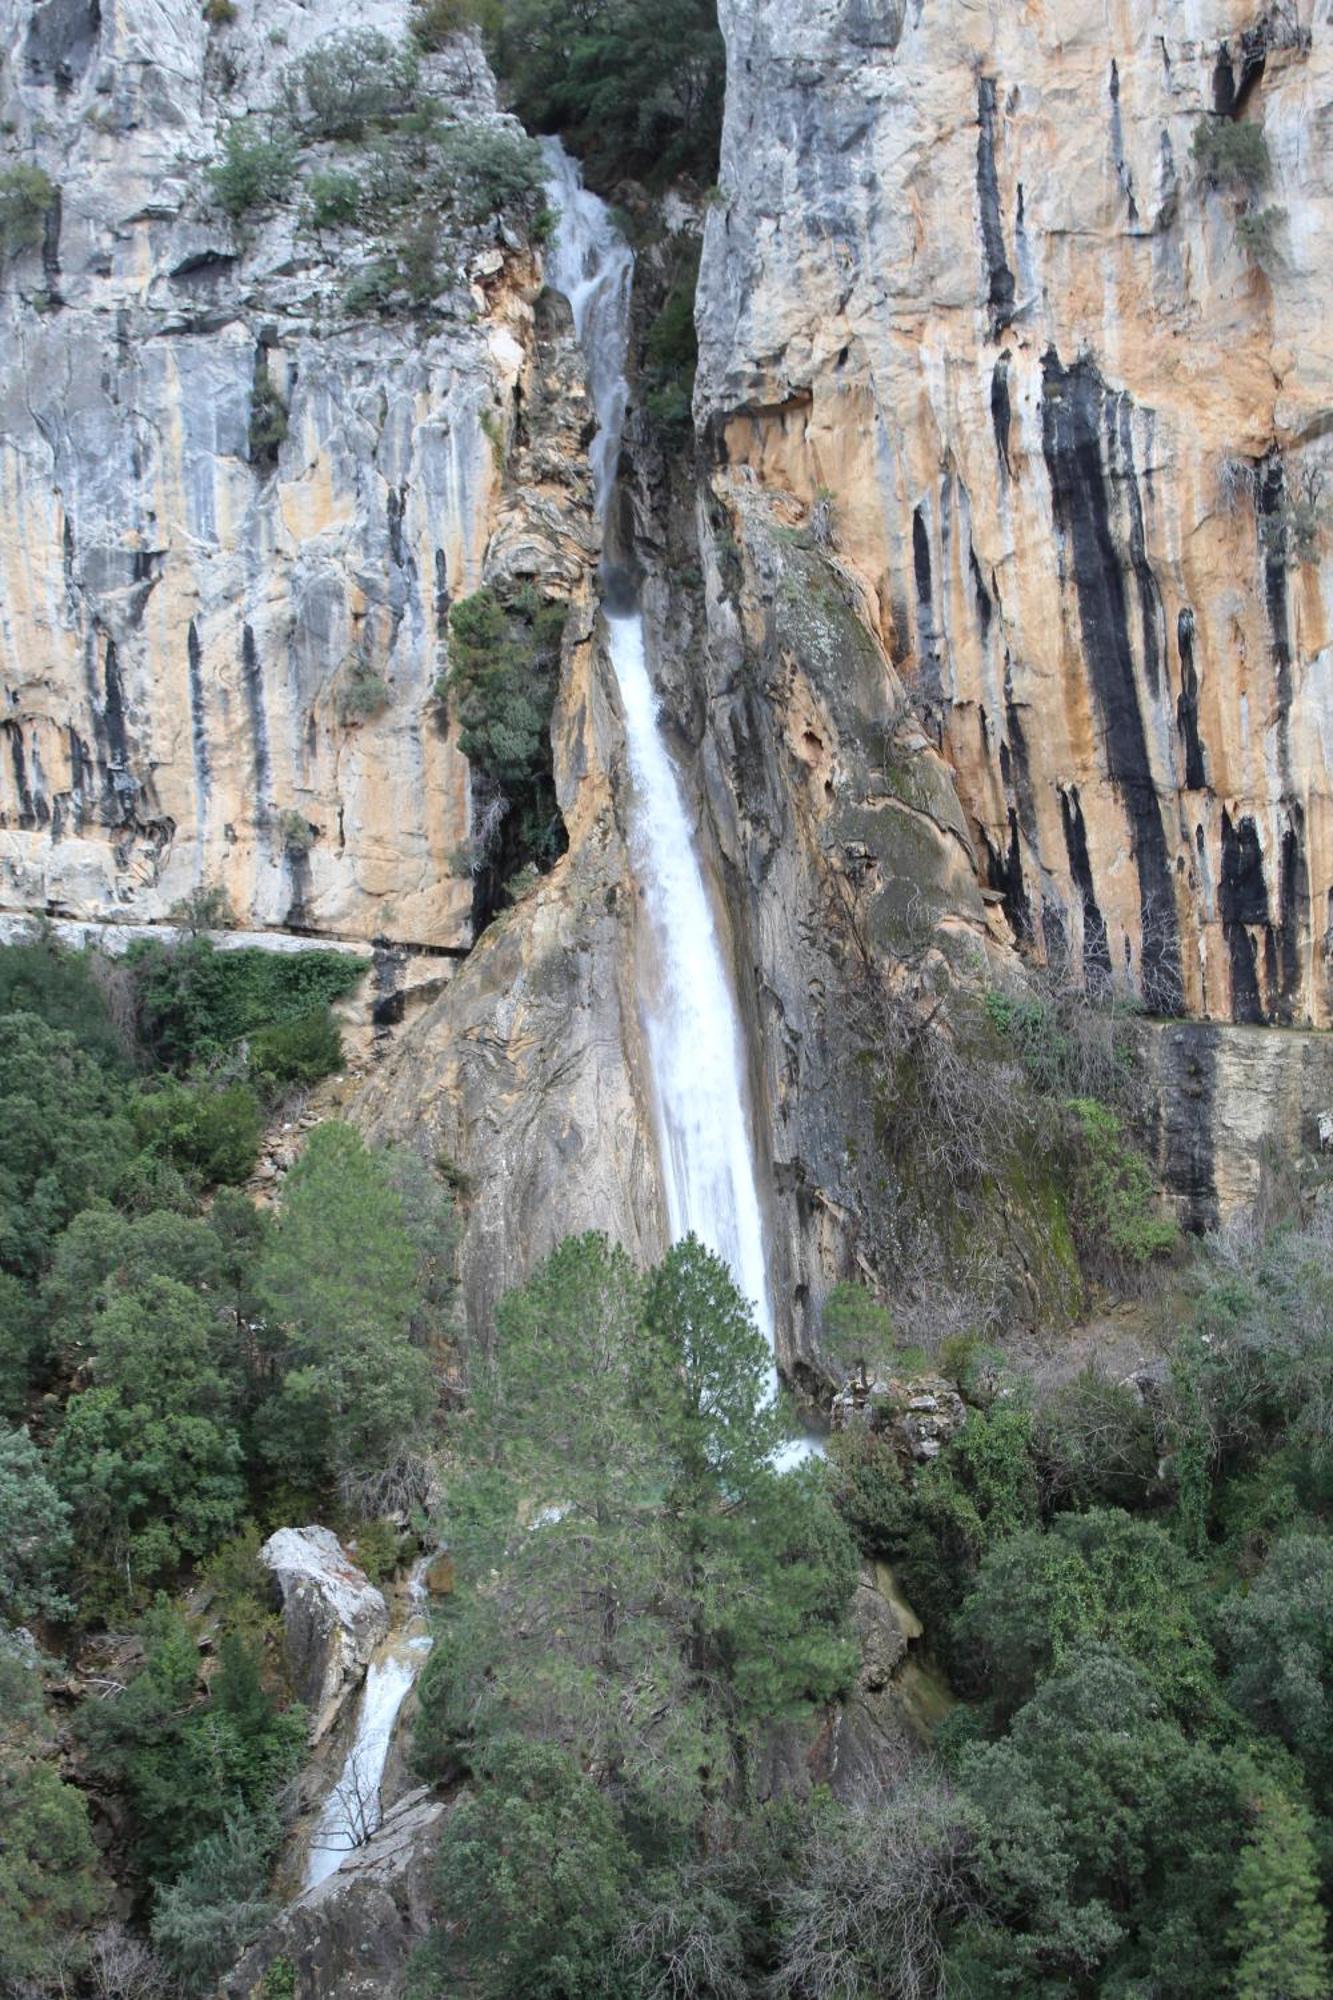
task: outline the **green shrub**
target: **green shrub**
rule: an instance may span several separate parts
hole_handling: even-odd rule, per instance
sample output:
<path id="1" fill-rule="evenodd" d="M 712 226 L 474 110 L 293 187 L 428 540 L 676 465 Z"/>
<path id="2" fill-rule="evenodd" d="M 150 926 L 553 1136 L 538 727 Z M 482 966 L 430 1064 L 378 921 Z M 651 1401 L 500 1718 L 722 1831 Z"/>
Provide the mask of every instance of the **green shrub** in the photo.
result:
<path id="1" fill-rule="evenodd" d="M 383 310 L 389 303 L 398 283 L 397 264 L 384 256 L 375 259 L 356 274 L 345 290 L 343 300 L 346 310 L 355 317 Z"/>
<path id="2" fill-rule="evenodd" d="M 289 135 L 268 127 L 257 117 L 248 117 L 230 124 L 224 136 L 222 158 L 209 169 L 208 178 L 213 197 L 226 214 L 237 221 L 254 209 L 279 203 L 289 195 L 295 171 L 296 153 Z"/>
<path id="3" fill-rule="evenodd" d="M 341 1030 L 326 1006 L 288 1022 L 257 1031 L 249 1040 L 250 1063 L 255 1076 L 268 1085 L 311 1084 L 340 1069 L 343 1057 Z"/>
<path id="4" fill-rule="evenodd" d="M 239 1083 L 220 1090 L 174 1083 L 138 1099 L 134 1116 L 142 1144 L 186 1170 L 197 1174 L 205 1185 L 236 1185 L 248 1178 L 256 1164 L 263 1127 L 263 1114 L 253 1091 Z"/>
<path id="5" fill-rule="evenodd" d="M 412 0 L 410 32 L 414 41 L 424 51 L 431 52 L 441 50 L 455 33 L 476 23 L 478 10 L 474 0 Z"/>
<path id="6" fill-rule="evenodd" d="M 1227 188 L 1252 191 L 1266 185 L 1271 175 L 1270 155 L 1262 128 L 1252 123 L 1236 122 L 1226 118 L 1207 116 L 1196 126 L 1192 143 L 1192 156 L 1201 179 L 1207 186 L 1217 189 Z"/>
<path id="7" fill-rule="evenodd" d="M 179 1070 L 232 1048 L 243 1038 L 301 1020 L 352 991 L 367 970 L 367 960 L 353 954 L 328 951 L 280 953 L 257 948 L 219 951 L 208 938 L 198 937 L 170 949 L 155 941 L 136 946 L 130 954 L 136 985 L 140 1034 L 159 1062 Z"/>
<path id="8" fill-rule="evenodd" d="M 1109 1251 L 1112 1257 L 1136 1268 L 1175 1249 L 1180 1239 L 1176 1224 L 1160 1215 L 1154 1181 L 1146 1162 L 1130 1142 L 1116 1113 L 1094 1099 L 1071 1099 L 1068 1104 L 1073 1133 L 1072 1196 L 1073 1219 L 1081 1253 L 1094 1265 Z"/>
<path id="9" fill-rule="evenodd" d="M 324 39 L 290 67 L 283 83 L 288 104 L 315 135 L 327 139 L 361 139 L 368 127 L 407 107 L 418 72 L 415 52 L 373 29 L 356 29 Z"/>
<path id="10" fill-rule="evenodd" d="M 276 464 L 280 447 L 287 437 L 289 428 L 288 409 L 265 367 L 257 372 L 251 394 L 248 434 L 249 459 L 253 465 L 271 467 Z"/>
<path id="11" fill-rule="evenodd" d="M 47 174 L 35 165 L 23 163 L 0 172 L 0 256 L 9 258 L 37 245 L 42 239 L 46 217 L 57 197 L 58 190 Z"/>
<path id="12" fill-rule="evenodd" d="M 118 968 L 92 951 L 70 952 L 61 947 L 50 933 L 41 933 L 33 942 L 0 948 L 0 1015 L 15 1013 L 36 1015 L 53 1029 L 70 1033 L 81 1048 L 112 1073 L 127 1069 L 133 1051 L 131 1035 L 113 1022 L 108 999 Z"/>
<path id="13" fill-rule="evenodd" d="M 219 28 L 229 25 L 237 19 L 238 10 L 233 0 L 206 0 L 203 8 L 204 18 L 210 27 Z"/>
<path id="14" fill-rule="evenodd" d="M 564 846 L 564 830 L 554 793 L 549 726 L 556 689 L 566 606 L 542 599 L 531 586 L 521 587 L 503 598 L 489 585 L 451 607 L 449 669 L 441 685 L 458 725 L 458 742 L 473 768 L 474 801 L 480 786 L 499 810 L 492 809 L 490 843 L 471 857 L 474 872 L 490 871 L 493 884 L 504 883 L 527 863 L 548 867 Z"/>
<path id="15" fill-rule="evenodd" d="M 307 192 L 310 200 L 312 219 L 318 228 L 356 222 L 359 213 L 361 197 L 361 185 L 357 176 L 346 171 L 330 170 L 313 174 L 307 184 Z"/>
<path id="16" fill-rule="evenodd" d="M 392 691 L 388 683 L 363 655 L 357 655 L 348 668 L 339 691 L 337 703 L 338 720 L 344 725 L 377 718 L 388 709 L 392 702 Z"/>
<path id="17" fill-rule="evenodd" d="M 891 1315 L 863 1285 L 841 1281 L 832 1288 L 824 1302 L 821 1319 L 821 1354 L 845 1378 L 863 1368 L 872 1376 L 891 1363 L 893 1334 Z"/>
<path id="18" fill-rule="evenodd" d="M 486 222 L 492 215 L 518 206 L 544 186 L 545 171 L 541 149 L 535 140 L 479 124 L 457 125 L 442 136 L 439 145 L 439 178 L 461 220 L 470 224 Z"/>
<path id="19" fill-rule="evenodd" d="M 296 808 L 283 809 L 278 817 L 277 828 L 284 852 L 290 859 L 299 860 L 305 858 L 311 851 L 315 842 L 316 832 L 307 816 Z"/>
<path id="20" fill-rule="evenodd" d="M 1246 254 L 1266 270 L 1282 262 L 1278 237 L 1287 220 L 1287 210 L 1280 206 L 1272 205 L 1262 209 L 1248 211 L 1237 218 L 1236 225 L 1237 240 Z"/>
<path id="21" fill-rule="evenodd" d="M 400 1530 L 389 1519 L 381 1517 L 358 1526 L 354 1540 L 354 1551 L 357 1563 L 374 1584 L 379 1585 L 392 1577 L 402 1561 L 404 1538 Z"/>
<path id="22" fill-rule="evenodd" d="M 701 246 L 697 241 L 688 245 L 682 263 L 645 340 L 645 403 L 653 417 L 667 429 L 687 430 L 692 420 L 692 397 L 698 354 L 694 309 Z"/>

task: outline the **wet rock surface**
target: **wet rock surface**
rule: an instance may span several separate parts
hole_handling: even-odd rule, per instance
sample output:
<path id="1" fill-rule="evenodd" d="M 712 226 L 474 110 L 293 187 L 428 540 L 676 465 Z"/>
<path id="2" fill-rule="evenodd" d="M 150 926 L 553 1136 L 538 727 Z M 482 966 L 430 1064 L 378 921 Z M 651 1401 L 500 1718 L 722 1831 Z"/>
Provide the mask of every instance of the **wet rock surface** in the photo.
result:
<path id="1" fill-rule="evenodd" d="M 389 1615 L 384 1596 L 346 1554 L 333 1531 L 315 1525 L 278 1530 L 261 1548 L 260 1561 L 272 1572 L 281 1598 L 284 1642 L 293 1688 L 309 1711 L 311 1744 L 320 1742 L 334 1724 L 348 1696 L 359 1686 L 372 1655 L 388 1631 Z"/>
<path id="2" fill-rule="evenodd" d="M 448 1807 L 420 1788 L 394 1804 L 371 1839 L 347 1855 L 336 1872 L 293 1902 L 244 1956 L 218 1989 L 219 2000 L 262 2000 L 266 1973 L 276 1964 L 290 1969 L 295 2000 L 388 2000 L 402 1992 L 408 1960 L 431 1926 L 430 1873 L 441 1826 Z"/>

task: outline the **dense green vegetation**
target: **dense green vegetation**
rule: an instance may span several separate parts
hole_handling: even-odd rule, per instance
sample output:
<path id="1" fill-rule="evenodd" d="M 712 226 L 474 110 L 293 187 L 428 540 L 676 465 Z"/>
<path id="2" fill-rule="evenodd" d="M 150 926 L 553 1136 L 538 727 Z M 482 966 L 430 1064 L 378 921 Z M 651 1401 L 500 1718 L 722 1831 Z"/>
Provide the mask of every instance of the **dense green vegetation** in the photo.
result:
<path id="1" fill-rule="evenodd" d="M 49 940 L 0 952 L 0 1032 L 8 1139 L 0 1181 L 0 1702 L 6 1717 L 0 1752 L 0 1992 L 69 1993 L 133 1960 L 151 1991 L 202 1992 L 263 1919 L 289 1779 L 304 1755 L 305 1721 L 292 1701 L 257 1553 L 262 1527 L 296 1518 L 372 1524 L 385 1499 L 410 1504 L 452 1316 L 452 1212 L 448 1191 L 416 1157 L 371 1153 L 348 1126 L 317 1126 L 271 1212 L 232 1186 L 253 1168 L 261 1125 L 292 1080 L 325 1074 L 341 1057 L 327 1002 L 360 976 L 361 962 L 342 955 L 219 951 L 199 936 L 172 947 L 153 945 L 117 963 L 62 952 Z M 98 1628 L 139 1628 L 75 1715 L 75 1745 L 58 1764 L 43 1687 L 55 1669 L 19 1627 L 50 1643 L 98 1646 Z M 106 1925 L 113 1894 L 82 1791 L 68 1781 L 69 1760 L 81 1782 L 118 1801 L 115 1875 L 152 1947 Z M 203 1575 L 203 1593 L 169 1599 Z"/>
<path id="2" fill-rule="evenodd" d="M 722 1264 L 689 1238 L 645 1274 L 602 1236 L 566 1240 L 479 1330 L 455 1323 L 452 1204 L 442 1176 L 415 1155 L 370 1151 L 349 1126 L 317 1125 L 269 1210 L 226 1181 L 244 1166 L 236 1113 L 276 1103 L 255 1046 L 306 1028 L 350 977 L 344 959 L 223 953 L 199 937 L 113 965 L 42 942 L 0 955 L 7 1146 L 1 1192 L 0 1378 L 8 1407 L 0 1438 L 0 1989 L 26 1995 L 107 1991 L 100 1964 L 127 1951 L 159 1992 L 202 1993 L 266 1921 L 304 1737 L 257 1548 L 272 1525 L 321 1517 L 355 1534 L 376 1575 L 446 1533 L 455 1573 L 419 1693 L 413 1757 L 426 1780 L 459 1788 L 435 1864 L 436 1926 L 412 1967 L 413 1992 L 488 2000 L 715 2000 L 944 1995 L 1070 2000 L 1324 1995 L 1331 1980 L 1326 1915 L 1333 1879 L 1333 1235 L 1324 1222 L 1175 1262 L 1176 1326 L 1145 1383 L 1060 1371 L 1039 1392 L 986 1325 L 912 1350 L 882 1302 L 854 1283 L 833 1288 L 824 1313 L 829 1367 L 866 1383 L 861 1411 L 820 1460 L 780 1472 L 765 1346 Z M 1149 1181 L 1129 1138 L 1135 1090 L 1117 1023 L 1104 1036 L 1051 1002 L 994 1000 L 987 1021 L 1067 1135 L 1076 1230 L 1127 1230 L 1113 1267 L 1158 1254 Z M 925 1710 L 863 1678 L 861 1561 L 878 1564 L 925 1624 L 912 1668 L 934 1691 Z M 932 1369 L 961 1391 L 967 1416 L 932 1459 L 914 1458 L 898 1422 L 913 1381 Z M 54 1709 L 64 1650 L 97 1692 Z M 108 1858 L 100 1827 L 110 1800 L 118 1833 Z"/>
<path id="3" fill-rule="evenodd" d="M 465 9 L 435 0 L 419 0 L 423 39 L 436 38 L 442 17 L 465 15 L 481 22 L 493 61 L 514 92 L 515 109 L 530 129 L 562 133 L 574 150 L 587 159 L 594 178 L 633 173 L 658 182 L 689 173 L 706 185 L 716 178 L 724 80 L 724 51 L 713 0 L 517 0 L 477 0 Z"/>

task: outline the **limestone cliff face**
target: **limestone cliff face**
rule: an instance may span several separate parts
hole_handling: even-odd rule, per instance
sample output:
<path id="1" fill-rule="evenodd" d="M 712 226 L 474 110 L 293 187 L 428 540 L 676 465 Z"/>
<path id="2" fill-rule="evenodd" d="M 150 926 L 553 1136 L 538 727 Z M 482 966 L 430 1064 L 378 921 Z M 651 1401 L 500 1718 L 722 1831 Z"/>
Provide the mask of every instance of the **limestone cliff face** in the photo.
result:
<path id="1" fill-rule="evenodd" d="M 957 780 L 982 869 L 1017 938 L 1137 988 L 1154 1008 L 1245 1021 L 1328 1022 L 1327 946 L 1333 846 L 1326 764 L 1333 712 L 1325 595 L 1332 581 L 1320 513 L 1333 403 L 1333 343 L 1323 302 L 1333 222 L 1333 154 L 1324 142 L 1333 53 L 1326 8 L 1236 0 L 1051 0 L 980 8 L 949 0 L 721 0 L 730 61 L 720 201 L 708 218 L 699 312 L 702 355 L 697 399 L 724 504 L 740 486 L 822 508 L 876 633 Z M 1238 192 L 1203 185 L 1192 152 L 1202 120 L 1262 130 L 1272 176 L 1248 208 L 1277 211 L 1257 231 Z"/>
<path id="2" fill-rule="evenodd" d="M 233 22 L 209 29 L 197 0 L 0 0 L 0 171 L 20 161 L 41 165 L 60 192 L 43 241 L 0 269 L 0 727 L 0 904 L 85 916 L 155 920 L 199 884 L 223 886 L 243 921 L 457 947 L 470 941 L 471 884 L 451 862 L 469 832 L 468 772 L 433 697 L 450 598 L 477 587 L 489 539 L 497 537 L 496 562 L 570 582 L 580 564 L 563 543 L 559 473 L 529 462 L 530 493 L 501 477 L 501 449 L 532 366 L 537 275 L 526 252 L 481 231 L 462 247 L 439 306 L 422 323 L 351 315 L 343 295 L 366 246 L 315 233 L 295 197 L 256 225 L 234 226 L 208 202 L 205 172 L 229 120 L 275 99 L 284 66 L 321 38 L 352 25 L 403 34 L 407 0 L 369 0 L 352 22 L 334 0 L 240 0 Z M 495 122 L 494 82 L 473 48 L 430 59 L 425 83 L 463 116 Z M 343 720 L 347 677 L 361 662 L 388 684 L 389 706 L 367 720 Z M 257 450 L 249 432 L 256 384 L 286 404 L 286 434 L 274 451 Z"/>

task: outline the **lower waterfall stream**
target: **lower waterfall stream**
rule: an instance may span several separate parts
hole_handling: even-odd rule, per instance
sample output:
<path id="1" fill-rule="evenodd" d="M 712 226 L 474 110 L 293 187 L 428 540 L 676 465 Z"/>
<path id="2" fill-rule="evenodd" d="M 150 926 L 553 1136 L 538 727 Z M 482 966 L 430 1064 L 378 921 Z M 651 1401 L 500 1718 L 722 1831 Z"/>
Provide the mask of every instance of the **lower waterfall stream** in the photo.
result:
<path id="1" fill-rule="evenodd" d="M 660 1160 L 671 1240 L 692 1232 L 727 1263 L 773 1353 L 775 1340 L 760 1204 L 745 1101 L 743 1046 L 737 1009 L 681 789 L 658 721 L 657 700 L 646 665 L 644 626 L 627 573 L 604 555 L 602 581 L 608 648 L 621 695 L 631 778 L 629 853 L 646 911 L 655 978 L 643 1001 L 643 1027 L 650 1065 Z M 548 192 L 560 220 L 547 260 L 548 282 L 568 299 L 585 359 L 598 427 L 590 452 L 597 517 L 604 522 L 615 483 L 628 390 L 626 367 L 633 254 L 602 201 L 583 187 L 578 167 L 556 139 L 547 139 Z M 770 1395 L 777 1391 L 776 1365 L 770 1375 Z"/>

